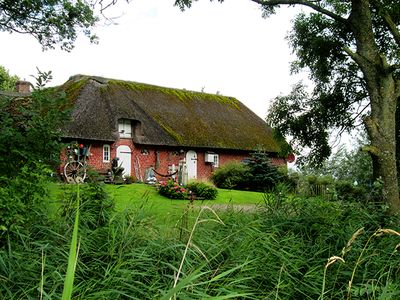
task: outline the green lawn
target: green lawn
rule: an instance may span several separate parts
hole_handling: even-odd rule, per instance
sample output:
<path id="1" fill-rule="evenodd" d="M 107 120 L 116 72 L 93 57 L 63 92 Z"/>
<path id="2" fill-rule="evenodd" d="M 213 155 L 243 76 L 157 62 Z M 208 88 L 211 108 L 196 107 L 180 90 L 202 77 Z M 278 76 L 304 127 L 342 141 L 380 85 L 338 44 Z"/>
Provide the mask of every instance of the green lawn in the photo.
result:
<path id="1" fill-rule="evenodd" d="M 139 204 L 146 202 L 167 210 L 171 205 L 179 207 L 185 207 L 188 201 L 184 200 L 172 200 L 164 197 L 158 194 L 154 186 L 136 183 L 129 185 L 107 185 L 106 189 L 116 201 L 117 210 L 121 210 L 130 206 Z M 263 200 L 263 193 L 232 190 L 218 189 L 218 195 L 216 200 L 211 200 L 195 201 L 195 205 L 231 204 L 234 205 L 239 205 L 260 204 Z"/>
<path id="2" fill-rule="evenodd" d="M 117 212 L 126 209 L 138 209 L 143 213 L 147 213 L 153 220 L 156 225 L 162 225 L 167 224 L 172 225 L 178 223 L 188 205 L 189 200 L 172 200 L 158 194 L 155 187 L 144 184 L 135 183 L 130 185 L 107 185 L 106 189 L 115 200 Z M 195 206 L 211 206 L 224 204 L 227 205 L 255 205 L 263 202 L 263 193 L 218 189 L 218 195 L 216 200 L 196 200 L 194 203 Z"/>
<path id="3" fill-rule="evenodd" d="M 106 190 L 115 201 L 116 210 L 120 212 L 129 209 L 135 210 L 147 215 L 155 225 L 173 225 L 179 222 L 188 204 L 189 200 L 172 200 L 158 194 L 155 187 L 144 184 L 135 183 L 128 185 L 105 185 Z M 208 206 L 212 207 L 215 205 L 236 205 L 241 206 L 256 205 L 263 202 L 263 193 L 218 189 L 218 195 L 216 200 L 196 200 L 194 206 Z M 60 185 L 52 184 L 50 187 L 50 194 L 52 201 L 51 205 L 56 209 L 58 205 L 56 200 L 62 192 Z"/>

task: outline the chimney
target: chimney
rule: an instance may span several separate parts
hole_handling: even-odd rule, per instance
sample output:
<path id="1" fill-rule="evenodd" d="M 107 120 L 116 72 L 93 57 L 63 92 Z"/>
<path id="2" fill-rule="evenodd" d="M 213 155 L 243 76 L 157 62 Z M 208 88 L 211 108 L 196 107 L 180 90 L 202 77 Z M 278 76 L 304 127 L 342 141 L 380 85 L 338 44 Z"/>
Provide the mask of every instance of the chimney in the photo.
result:
<path id="1" fill-rule="evenodd" d="M 16 92 L 21 93 L 30 93 L 31 91 L 32 84 L 28 81 L 22 80 L 20 80 L 16 82 Z"/>

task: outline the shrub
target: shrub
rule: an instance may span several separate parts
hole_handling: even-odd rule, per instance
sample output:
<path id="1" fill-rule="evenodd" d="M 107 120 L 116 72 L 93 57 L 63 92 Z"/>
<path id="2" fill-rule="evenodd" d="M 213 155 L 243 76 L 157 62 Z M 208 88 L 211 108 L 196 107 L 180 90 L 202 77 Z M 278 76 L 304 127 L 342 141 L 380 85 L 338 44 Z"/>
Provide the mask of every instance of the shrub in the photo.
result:
<path id="1" fill-rule="evenodd" d="M 188 195 L 186 189 L 178 184 L 178 183 L 171 180 L 167 180 L 169 181 L 160 181 L 157 185 L 157 187 L 159 194 L 171 199 L 186 199 Z"/>
<path id="2" fill-rule="evenodd" d="M 235 189 L 245 189 L 249 177 L 251 176 L 249 167 L 241 163 L 236 161 L 232 161 L 227 163 L 215 170 L 212 176 L 212 180 L 215 185 L 219 188 L 230 189 L 234 188 Z"/>
<path id="3" fill-rule="evenodd" d="M 247 165 L 250 171 L 251 175 L 250 179 L 247 184 L 249 189 L 255 191 L 262 191 L 271 190 L 278 183 L 284 181 L 284 174 L 279 171 L 278 167 L 273 165 L 270 160 L 267 153 L 261 152 L 252 153 L 252 157 L 249 161 Z"/>
<path id="4" fill-rule="evenodd" d="M 131 175 L 126 175 L 125 174 L 124 179 L 125 184 L 131 184 L 137 181 L 135 176 Z"/>
<path id="5" fill-rule="evenodd" d="M 261 152 L 252 153 L 252 157 L 244 163 L 234 161 L 226 164 L 217 169 L 212 176 L 212 180 L 217 187 L 222 188 L 257 191 L 268 191 L 273 189 L 275 185 L 281 182 L 289 182 L 288 177 L 283 170 L 279 170 L 279 168 L 271 163 L 267 153 Z"/>
<path id="6" fill-rule="evenodd" d="M 286 186 L 288 187 L 288 191 L 297 193 L 296 192 L 298 191 L 300 184 L 301 175 L 297 172 L 288 172 L 285 182 Z"/>
<path id="7" fill-rule="evenodd" d="M 186 187 L 186 189 L 192 191 L 195 195 L 197 197 L 209 200 L 213 200 L 216 199 L 218 192 L 216 188 L 212 185 L 210 183 L 195 181 L 189 183 Z"/>
<path id="8" fill-rule="evenodd" d="M 104 182 L 105 178 L 105 176 L 100 174 L 99 172 L 90 166 L 88 166 L 87 171 L 87 175 L 85 181 L 90 183 L 97 182 Z"/>
<path id="9" fill-rule="evenodd" d="M 339 180 L 335 182 L 335 188 L 338 200 L 351 200 L 360 201 L 365 200 L 366 195 L 366 191 L 363 187 L 357 186 L 350 182 L 346 180 Z"/>

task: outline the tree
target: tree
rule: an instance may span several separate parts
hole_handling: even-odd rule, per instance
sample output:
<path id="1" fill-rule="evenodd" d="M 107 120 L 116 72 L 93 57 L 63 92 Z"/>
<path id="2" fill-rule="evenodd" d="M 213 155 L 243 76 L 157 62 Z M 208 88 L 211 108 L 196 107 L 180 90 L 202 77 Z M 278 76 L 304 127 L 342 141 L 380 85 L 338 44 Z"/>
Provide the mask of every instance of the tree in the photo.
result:
<path id="1" fill-rule="evenodd" d="M 15 89 L 16 83 L 19 79 L 18 77 L 14 75 L 10 75 L 8 70 L 7 70 L 2 66 L 0 66 L 0 91 L 12 91 Z"/>
<path id="2" fill-rule="evenodd" d="M 29 34 L 35 37 L 43 47 L 43 49 L 54 48 L 55 45 L 60 45 L 61 49 L 69 51 L 73 48 L 73 44 L 80 30 L 93 41 L 96 41 L 96 36 L 92 34 L 91 30 L 98 20 L 94 13 L 94 4 L 83 0 L 19 0 L 4 0 L 0 2 L 0 31 L 15 32 L 25 34 Z"/>
<path id="3" fill-rule="evenodd" d="M 305 133 L 309 132 L 314 139 L 319 133 L 323 137 L 316 137 L 323 143 L 314 143 L 320 147 L 320 152 L 326 156 L 329 152 L 327 148 L 328 128 L 333 125 L 348 128 L 355 123 L 357 115 L 361 116 L 371 144 L 365 148 L 372 156 L 374 174 L 384 182 L 383 197 L 389 206 L 390 214 L 400 214 L 400 206 L 396 162 L 395 114 L 400 91 L 399 71 L 400 67 L 400 5 L 397 0 L 322 0 L 318 1 L 306 0 L 250 0 L 262 6 L 264 16 L 272 15 L 280 5 L 308 7 L 311 12 L 299 14 L 295 19 L 293 30 L 289 38 L 290 43 L 299 60 L 292 66 L 294 71 L 308 67 L 311 79 L 316 83 L 312 96 L 304 100 L 310 110 L 316 108 L 317 118 L 307 113 L 301 125 Z M 192 0 L 177 0 L 175 4 L 183 8 L 190 7 Z M 322 124 L 317 122 L 323 120 Z"/>
<path id="4" fill-rule="evenodd" d="M 312 164 L 302 166 L 300 170 L 304 173 L 310 173 L 321 176 L 331 176 L 336 180 L 346 181 L 352 183 L 357 182 L 357 185 L 369 188 L 373 186 L 374 182 L 372 171 L 372 163 L 371 158 L 362 148 L 366 141 L 365 136 L 361 135 L 361 138 L 358 138 L 356 147 L 350 150 L 345 147 L 341 147 L 319 166 L 316 166 Z"/>
<path id="5" fill-rule="evenodd" d="M 19 96 L 13 92 L 9 94 L 5 93 L 0 94 L 0 143 L 3 147 L 0 147 L 0 186 L 9 179 L 14 178 L 19 175 L 21 171 L 24 167 L 33 168 L 39 164 L 48 167 L 53 167 L 59 164 L 59 157 L 62 145 L 60 141 L 60 128 L 64 121 L 68 120 L 69 116 L 65 94 L 60 92 L 55 88 L 43 88 L 43 84 L 50 78 L 51 72 L 39 72 L 36 87 L 31 95 Z"/>

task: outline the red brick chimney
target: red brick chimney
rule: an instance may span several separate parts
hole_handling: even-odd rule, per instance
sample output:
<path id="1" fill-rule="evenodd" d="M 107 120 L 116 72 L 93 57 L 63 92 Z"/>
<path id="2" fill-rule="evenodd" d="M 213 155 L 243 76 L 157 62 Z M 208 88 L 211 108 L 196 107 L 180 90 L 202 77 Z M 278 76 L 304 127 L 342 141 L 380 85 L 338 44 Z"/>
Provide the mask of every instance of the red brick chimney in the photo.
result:
<path id="1" fill-rule="evenodd" d="M 16 92 L 21 93 L 30 93 L 31 91 L 32 84 L 30 82 L 23 80 L 21 80 L 16 82 Z"/>

